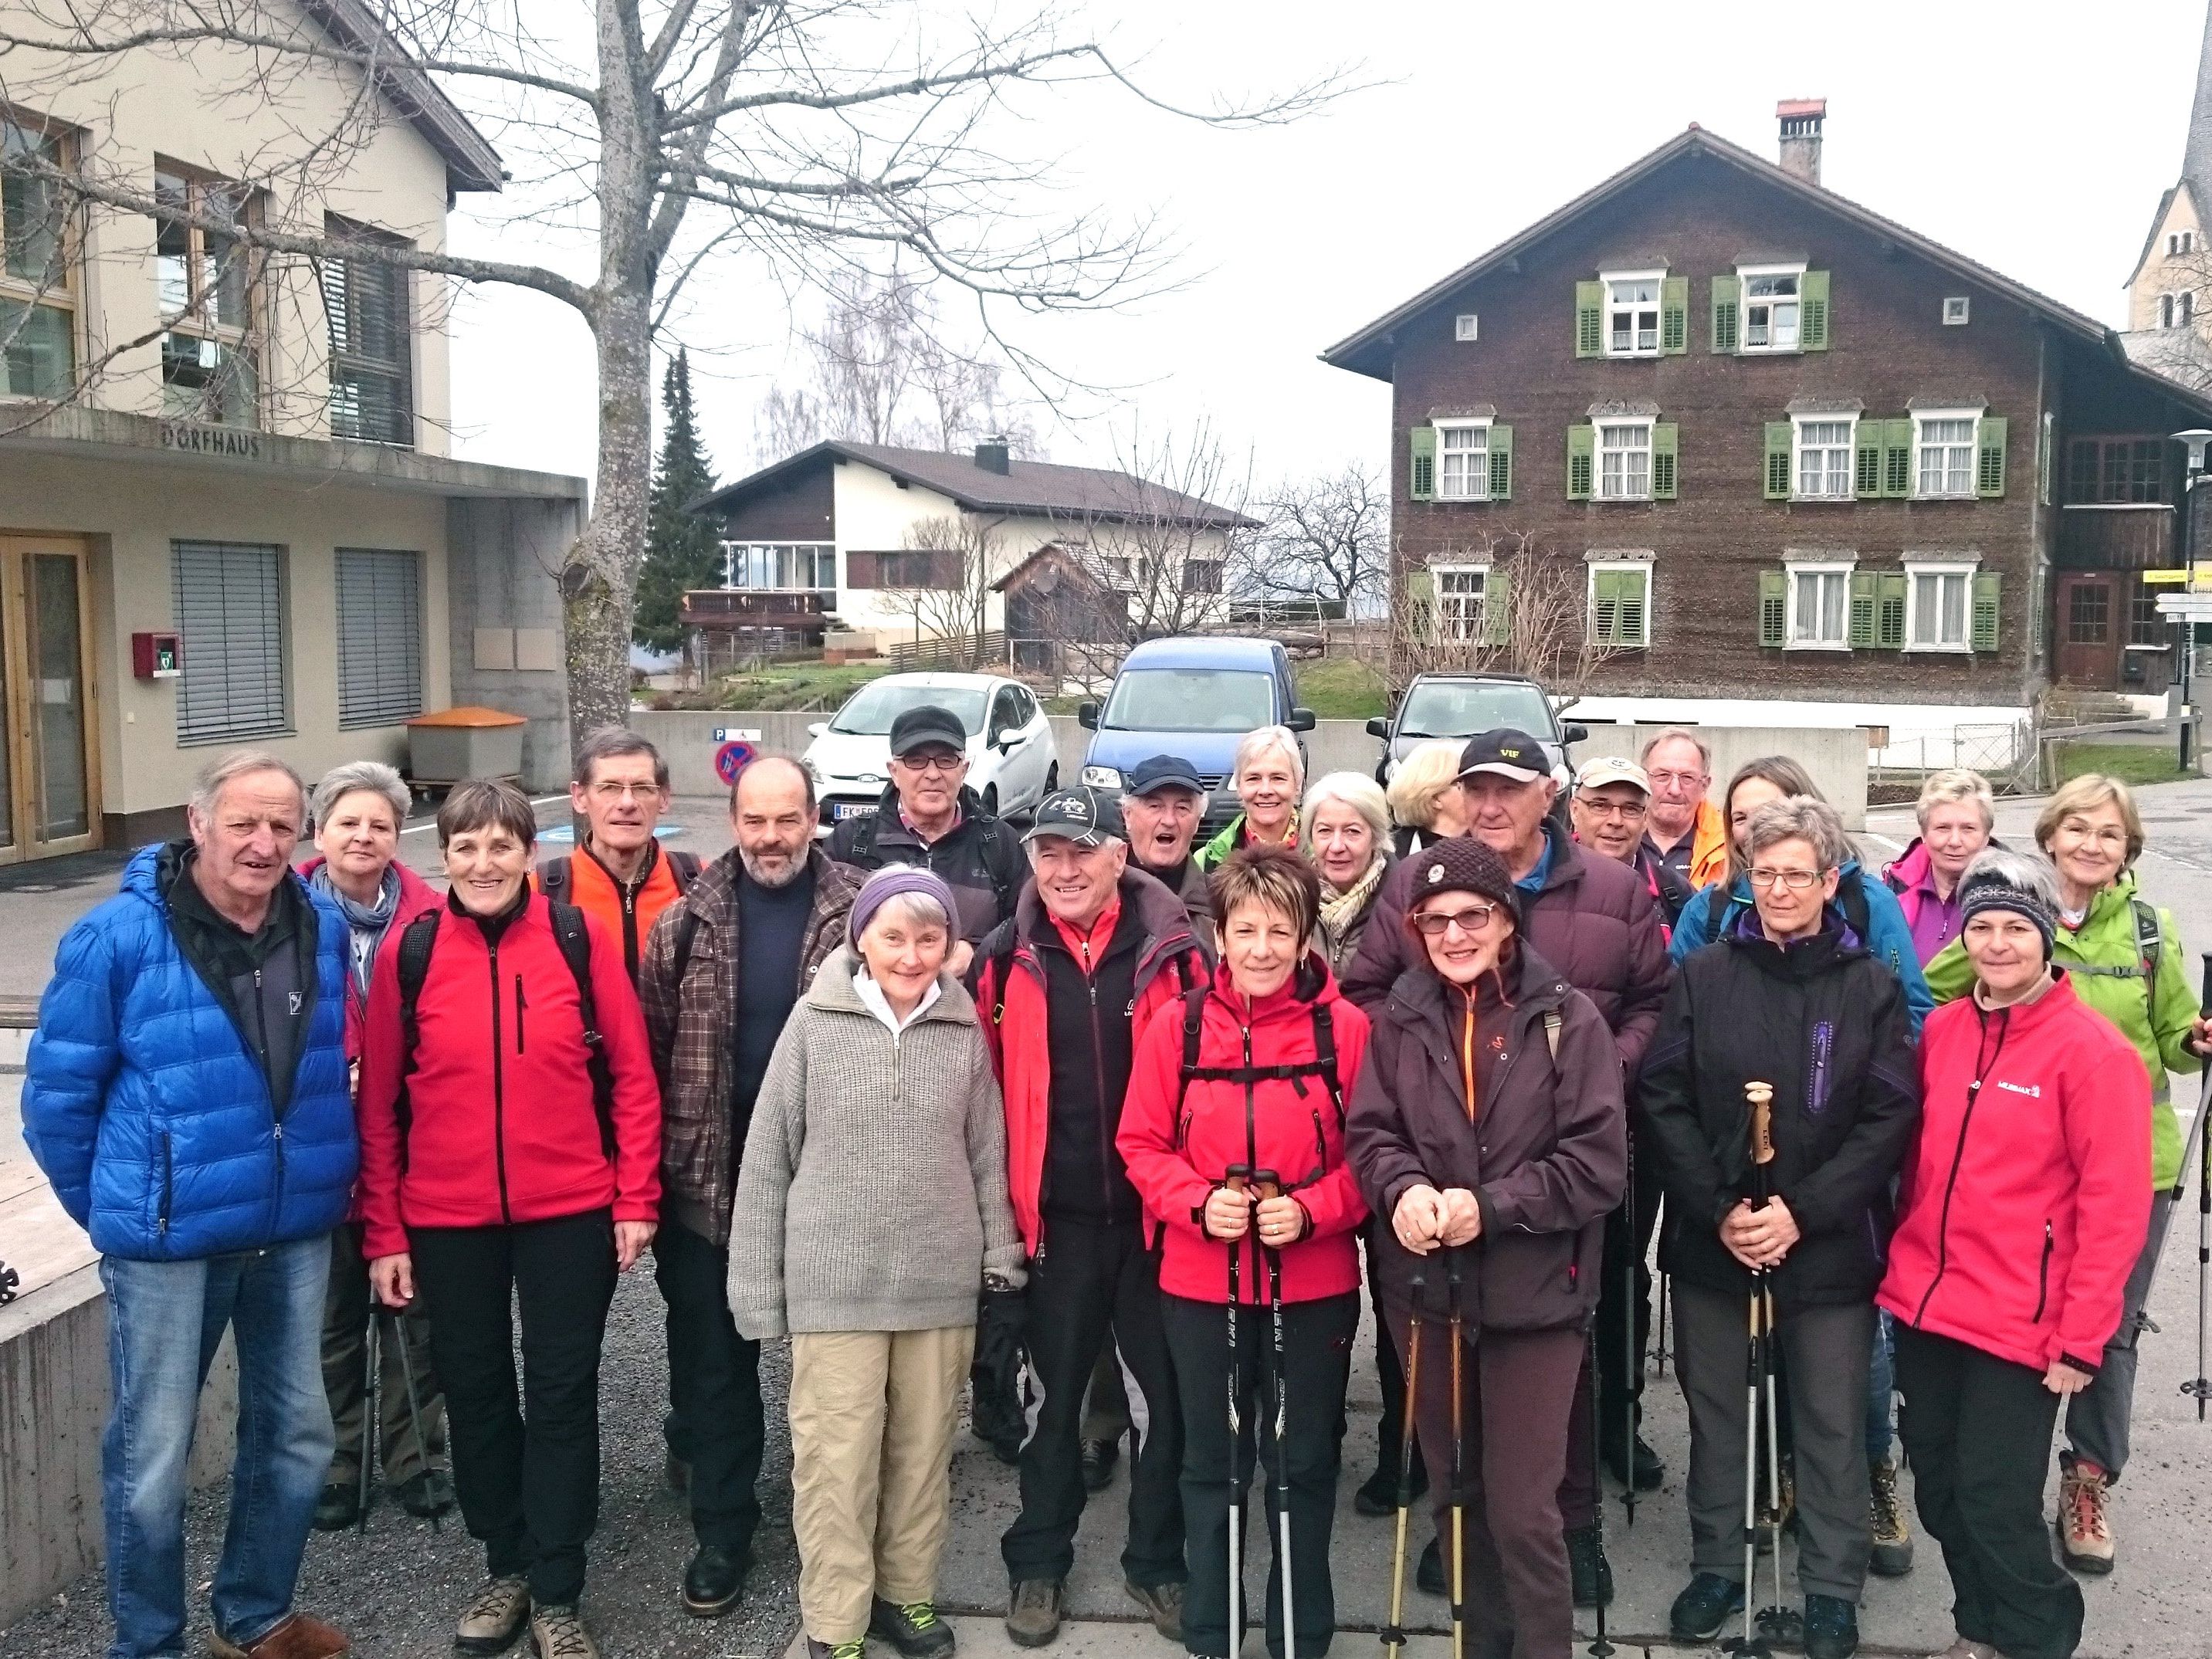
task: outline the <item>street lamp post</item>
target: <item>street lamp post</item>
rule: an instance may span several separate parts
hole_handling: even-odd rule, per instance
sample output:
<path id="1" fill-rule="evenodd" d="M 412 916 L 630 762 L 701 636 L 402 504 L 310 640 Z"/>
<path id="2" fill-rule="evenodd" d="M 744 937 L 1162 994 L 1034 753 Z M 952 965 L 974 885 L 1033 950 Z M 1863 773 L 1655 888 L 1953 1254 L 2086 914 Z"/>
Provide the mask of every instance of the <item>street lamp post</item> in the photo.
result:
<path id="1" fill-rule="evenodd" d="M 2181 550 L 2185 594 L 2195 593 L 2194 491 L 2205 477 L 2208 447 L 2212 447 L 2212 429 L 2193 428 L 2172 434 L 2173 440 L 2185 446 L 2187 460 L 2181 505 Z M 2180 672 L 2184 713 L 2179 731 L 2179 763 L 2181 771 L 2189 771 L 2192 763 L 2195 707 L 2192 698 L 2191 675 L 2196 622 L 2186 616 L 2180 619 Z"/>

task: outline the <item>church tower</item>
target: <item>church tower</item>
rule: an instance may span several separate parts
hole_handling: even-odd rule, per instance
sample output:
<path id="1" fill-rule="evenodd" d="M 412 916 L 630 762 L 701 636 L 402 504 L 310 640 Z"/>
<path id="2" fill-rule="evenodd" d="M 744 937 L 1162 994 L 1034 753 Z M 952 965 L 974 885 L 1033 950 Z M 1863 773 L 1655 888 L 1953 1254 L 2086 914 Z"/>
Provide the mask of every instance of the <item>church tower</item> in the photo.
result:
<path id="1" fill-rule="evenodd" d="M 2203 342 L 2212 339 L 2212 248 L 2207 248 L 2207 230 L 2212 227 L 2212 9 L 2209 8 L 2180 177 L 2165 191 L 2129 283 L 2127 343 L 2131 356 L 2158 367 L 2165 358 L 2203 358 Z"/>

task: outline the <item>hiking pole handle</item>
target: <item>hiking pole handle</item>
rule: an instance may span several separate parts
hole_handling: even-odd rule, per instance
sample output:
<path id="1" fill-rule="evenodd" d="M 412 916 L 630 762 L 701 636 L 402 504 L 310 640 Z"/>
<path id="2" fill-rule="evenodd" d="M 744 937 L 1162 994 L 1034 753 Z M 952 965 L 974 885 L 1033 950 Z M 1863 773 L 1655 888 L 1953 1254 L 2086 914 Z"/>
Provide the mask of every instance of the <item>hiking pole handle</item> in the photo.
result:
<path id="1" fill-rule="evenodd" d="M 1282 1187 L 1279 1175 L 1273 1170 L 1261 1169 L 1251 1172 L 1251 1181 L 1261 1201 L 1271 1200 L 1282 1195 Z"/>
<path id="2" fill-rule="evenodd" d="M 1768 1166 L 1774 1161 L 1775 1152 L 1772 1139 L 1772 1115 L 1773 1085 L 1761 1080 L 1752 1080 L 1743 1085 L 1749 1110 L 1750 1153 L 1758 1207 L 1764 1207 L 1768 1194 Z"/>
<path id="3" fill-rule="evenodd" d="M 1224 1172 L 1224 1185 L 1229 1190 L 1240 1194 L 1245 1193 L 1253 1178 L 1253 1171 L 1249 1164 L 1236 1164 L 1228 1166 Z"/>

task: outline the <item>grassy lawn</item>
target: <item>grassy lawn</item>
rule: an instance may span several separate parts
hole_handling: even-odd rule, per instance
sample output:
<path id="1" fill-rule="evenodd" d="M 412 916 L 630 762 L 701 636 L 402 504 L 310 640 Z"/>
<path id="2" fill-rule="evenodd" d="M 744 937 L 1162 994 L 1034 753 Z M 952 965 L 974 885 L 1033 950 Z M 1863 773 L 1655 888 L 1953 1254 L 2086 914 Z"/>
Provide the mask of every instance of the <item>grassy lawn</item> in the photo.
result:
<path id="1" fill-rule="evenodd" d="M 878 663 L 828 667 L 817 662 L 792 664 L 755 673 L 725 676 L 702 690 L 655 694 L 652 707 L 686 709 L 776 710 L 834 710 L 857 687 L 890 671 L 887 664 Z"/>
<path id="2" fill-rule="evenodd" d="M 1370 665 L 1354 657 L 1319 658 L 1293 665 L 1299 703 L 1313 709 L 1318 719 L 1364 719 L 1386 714 L 1386 685 L 1382 676 Z"/>
<path id="3" fill-rule="evenodd" d="M 2081 742 L 2057 744 L 2061 779 L 2069 779 L 2090 772 L 2106 773 L 2131 786 L 2172 781 L 2188 775 L 2179 770 L 2176 745 L 2166 744 L 2157 744 Z"/>

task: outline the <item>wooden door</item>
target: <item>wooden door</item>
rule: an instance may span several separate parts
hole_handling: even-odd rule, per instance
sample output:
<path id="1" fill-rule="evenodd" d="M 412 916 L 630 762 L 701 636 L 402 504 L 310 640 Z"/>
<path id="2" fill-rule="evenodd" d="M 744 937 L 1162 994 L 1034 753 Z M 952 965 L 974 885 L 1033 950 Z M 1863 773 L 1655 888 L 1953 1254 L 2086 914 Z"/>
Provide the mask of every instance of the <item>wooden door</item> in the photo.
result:
<path id="1" fill-rule="evenodd" d="M 68 537 L 0 536 L 0 864 L 83 850 L 100 845 L 100 829 L 87 563 L 82 543 Z"/>
<path id="2" fill-rule="evenodd" d="M 2108 572 L 2069 573 L 2059 577 L 2055 589 L 2056 678 L 2065 685 L 2112 690 L 2118 685 L 2118 656 L 2126 626 L 2120 577 Z"/>

